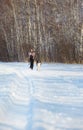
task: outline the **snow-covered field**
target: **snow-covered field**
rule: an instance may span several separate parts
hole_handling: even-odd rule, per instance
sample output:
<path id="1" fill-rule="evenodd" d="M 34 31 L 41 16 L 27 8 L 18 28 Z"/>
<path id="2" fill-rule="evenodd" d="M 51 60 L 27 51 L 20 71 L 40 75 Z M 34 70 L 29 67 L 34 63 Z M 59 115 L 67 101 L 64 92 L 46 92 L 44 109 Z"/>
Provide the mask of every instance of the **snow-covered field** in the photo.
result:
<path id="1" fill-rule="evenodd" d="M 42 64 L 40 72 L 36 70 L 36 65 L 34 66 L 34 70 L 30 70 L 29 68 L 29 64 L 27 63 L 5 63 L 1 62 L 0 65 L 0 130 L 83 130 L 83 65 L 69 64 Z"/>

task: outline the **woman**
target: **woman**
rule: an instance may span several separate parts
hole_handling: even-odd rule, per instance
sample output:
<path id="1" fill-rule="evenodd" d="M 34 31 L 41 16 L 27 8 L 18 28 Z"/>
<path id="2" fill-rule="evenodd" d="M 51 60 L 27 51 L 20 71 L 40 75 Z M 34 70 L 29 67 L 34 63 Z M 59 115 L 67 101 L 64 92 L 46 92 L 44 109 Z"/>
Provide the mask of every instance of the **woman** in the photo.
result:
<path id="1" fill-rule="evenodd" d="M 32 70 L 34 66 L 34 61 L 35 53 L 31 48 L 31 50 L 29 54 L 30 67 Z"/>

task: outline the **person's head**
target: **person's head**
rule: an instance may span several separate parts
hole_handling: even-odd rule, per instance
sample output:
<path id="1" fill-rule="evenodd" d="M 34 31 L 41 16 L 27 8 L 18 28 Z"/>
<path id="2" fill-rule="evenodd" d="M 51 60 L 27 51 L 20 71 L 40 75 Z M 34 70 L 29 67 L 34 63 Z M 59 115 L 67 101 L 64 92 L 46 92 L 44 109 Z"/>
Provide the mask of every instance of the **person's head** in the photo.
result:
<path id="1" fill-rule="evenodd" d="M 31 49 L 31 52 L 33 52 L 33 49 Z"/>

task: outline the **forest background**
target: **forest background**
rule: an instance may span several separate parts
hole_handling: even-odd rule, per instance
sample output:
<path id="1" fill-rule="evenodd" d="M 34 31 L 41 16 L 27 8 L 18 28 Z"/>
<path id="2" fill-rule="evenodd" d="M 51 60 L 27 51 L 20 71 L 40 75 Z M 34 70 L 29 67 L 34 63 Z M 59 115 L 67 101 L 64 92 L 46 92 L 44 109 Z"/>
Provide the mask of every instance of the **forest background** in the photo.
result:
<path id="1" fill-rule="evenodd" d="M 27 61 L 28 59 L 28 53 L 30 50 L 30 48 L 34 48 L 37 55 L 38 52 L 41 56 L 42 61 L 47 62 L 54 62 L 75 63 L 83 63 L 83 1 L 81 0 L 0 0 L 0 61 Z"/>

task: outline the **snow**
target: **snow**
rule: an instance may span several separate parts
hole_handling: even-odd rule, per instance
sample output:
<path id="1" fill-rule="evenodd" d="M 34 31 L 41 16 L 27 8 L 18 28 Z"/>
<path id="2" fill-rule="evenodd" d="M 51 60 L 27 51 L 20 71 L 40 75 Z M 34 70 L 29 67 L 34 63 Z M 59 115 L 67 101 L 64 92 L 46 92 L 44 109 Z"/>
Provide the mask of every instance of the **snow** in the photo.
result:
<path id="1" fill-rule="evenodd" d="M 29 63 L 24 63 L 20 62 L 6 63 L 0 62 L 0 130 L 83 130 L 83 65 L 77 64 L 72 64 L 50 63 L 51 64 L 43 63 L 41 66 L 40 72 L 39 70 L 38 72 L 35 64 L 33 71 L 29 69 Z"/>

